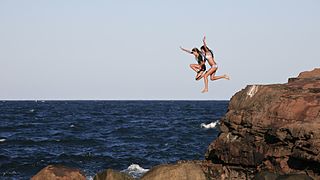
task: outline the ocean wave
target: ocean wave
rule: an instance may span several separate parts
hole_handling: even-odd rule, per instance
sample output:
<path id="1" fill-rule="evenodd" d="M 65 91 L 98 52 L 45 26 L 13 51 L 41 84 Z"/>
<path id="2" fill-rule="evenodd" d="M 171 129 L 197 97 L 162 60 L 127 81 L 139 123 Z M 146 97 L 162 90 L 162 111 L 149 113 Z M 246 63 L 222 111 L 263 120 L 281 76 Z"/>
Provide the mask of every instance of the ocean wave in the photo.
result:
<path id="1" fill-rule="evenodd" d="M 145 169 L 140 166 L 141 165 L 135 164 L 131 164 L 127 169 L 120 171 L 126 173 L 130 175 L 135 178 L 139 178 L 144 174 L 149 171 L 149 169 Z"/>
<path id="2" fill-rule="evenodd" d="M 209 123 L 209 124 L 202 123 L 200 124 L 201 128 L 209 129 L 216 128 L 217 128 L 220 123 L 218 120 L 217 121 Z"/>
<path id="3" fill-rule="evenodd" d="M 7 140 L 3 138 L 2 139 L 1 137 L 0 142 L 5 142 Z"/>

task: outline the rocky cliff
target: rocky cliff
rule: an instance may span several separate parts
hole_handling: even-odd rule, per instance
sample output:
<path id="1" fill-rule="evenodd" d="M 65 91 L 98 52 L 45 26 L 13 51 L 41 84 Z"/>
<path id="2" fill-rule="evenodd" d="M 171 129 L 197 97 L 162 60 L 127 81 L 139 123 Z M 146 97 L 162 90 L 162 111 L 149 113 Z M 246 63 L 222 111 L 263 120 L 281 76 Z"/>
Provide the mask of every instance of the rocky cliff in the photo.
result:
<path id="1" fill-rule="evenodd" d="M 220 128 L 221 132 L 217 139 L 209 145 L 205 158 L 215 164 L 219 164 L 229 169 L 229 174 L 232 170 L 236 171 L 240 169 L 245 174 L 254 174 L 262 171 L 275 172 L 280 174 L 297 173 L 307 174 L 315 179 L 320 179 L 320 76 L 320 69 L 315 69 L 312 71 L 302 73 L 296 78 L 290 78 L 288 82 L 284 84 L 262 85 L 250 85 L 233 96 L 229 104 L 228 111 L 221 121 Z"/>

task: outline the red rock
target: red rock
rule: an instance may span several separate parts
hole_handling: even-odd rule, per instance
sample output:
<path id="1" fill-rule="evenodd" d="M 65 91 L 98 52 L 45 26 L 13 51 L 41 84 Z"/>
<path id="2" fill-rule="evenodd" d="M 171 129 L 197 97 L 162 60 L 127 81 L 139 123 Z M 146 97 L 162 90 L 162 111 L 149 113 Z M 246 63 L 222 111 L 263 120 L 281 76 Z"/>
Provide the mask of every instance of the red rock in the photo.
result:
<path id="1" fill-rule="evenodd" d="M 44 168 L 34 176 L 30 179 L 35 180 L 86 180 L 84 173 L 77 169 L 63 166 L 57 165 L 50 165 Z"/>
<path id="2" fill-rule="evenodd" d="M 298 172 L 305 173 L 304 169 L 309 169 L 318 179 L 320 175 L 320 77 L 320 68 L 310 71 L 301 73 L 297 78 L 291 78 L 288 83 L 283 84 L 263 85 L 251 85 L 236 93 L 231 99 L 226 115 L 222 118 L 220 127 L 221 133 L 217 139 L 209 145 L 206 155 L 206 159 L 227 166 L 229 165 L 247 167 L 253 168 L 257 170 L 273 170 L 277 172 L 285 174 L 293 172 Z"/>
<path id="3" fill-rule="evenodd" d="M 310 71 L 306 71 L 299 74 L 298 78 L 320 78 L 320 68 L 315 68 L 314 70 Z"/>

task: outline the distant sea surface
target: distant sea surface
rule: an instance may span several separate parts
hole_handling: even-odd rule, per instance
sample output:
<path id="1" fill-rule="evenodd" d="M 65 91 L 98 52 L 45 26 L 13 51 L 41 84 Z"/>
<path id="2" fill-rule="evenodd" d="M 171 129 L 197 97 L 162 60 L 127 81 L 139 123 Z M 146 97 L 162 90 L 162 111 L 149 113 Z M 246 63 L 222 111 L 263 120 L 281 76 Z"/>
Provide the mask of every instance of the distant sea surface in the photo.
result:
<path id="1" fill-rule="evenodd" d="M 132 164 L 141 171 L 147 170 L 153 166 L 165 163 L 173 163 L 179 160 L 204 159 L 204 155 L 208 145 L 218 136 L 218 130 L 214 128 L 208 129 L 200 127 L 201 123 L 208 124 L 220 119 L 225 113 L 227 109 L 228 101 L 0 101 L 0 179 L 28 179 L 49 164 L 60 164 L 81 169 L 90 180 L 96 173 L 105 169 L 110 168 L 118 170 L 129 171 Z"/>

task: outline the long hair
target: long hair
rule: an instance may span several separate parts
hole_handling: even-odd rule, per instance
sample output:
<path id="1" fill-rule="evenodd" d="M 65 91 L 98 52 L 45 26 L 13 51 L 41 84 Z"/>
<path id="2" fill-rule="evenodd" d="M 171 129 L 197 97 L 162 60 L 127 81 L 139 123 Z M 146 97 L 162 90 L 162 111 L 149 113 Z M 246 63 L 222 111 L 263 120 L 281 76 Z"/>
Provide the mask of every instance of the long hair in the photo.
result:
<path id="1" fill-rule="evenodd" d="M 204 51 L 204 52 L 212 51 L 208 48 L 209 47 L 205 48 L 204 44 L 203 47 L 202 45 L 200 49 Z M 208 50 L 209 51 L 207 51 L 207 50 Z"/>
<path id="2" fill-rule="evenodd" d="M 198 53 L 197 59 L 198 61 L 198 64 L 202 63 L 200 62 L 204 60 L 203 59 L 201 52 L 198 48 L 194 48 L 191 50 L 193 54 L 193 52 L 196 52 Z"/>
<path id="3" fill-rule="evenodd" d="M 205 53 L 210 52 L 211 53 L 212 57 L 214 56 L 212 50 L 207 47 L 206 49 L 204 45 L 203 46 L 202 45 L 200 49 L 204 51 Z"/>
<path id="4" fill-rule="evenodd" d="M 198 48 L 194 48 L 193 47 L 192 52 L 198 52 L 196 53 L 201 54 L 200 50 Z"/>

